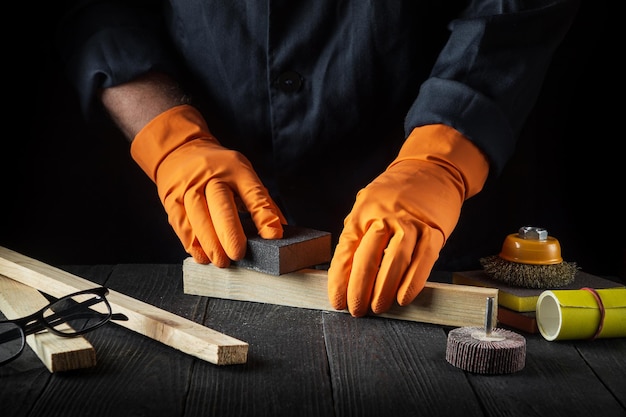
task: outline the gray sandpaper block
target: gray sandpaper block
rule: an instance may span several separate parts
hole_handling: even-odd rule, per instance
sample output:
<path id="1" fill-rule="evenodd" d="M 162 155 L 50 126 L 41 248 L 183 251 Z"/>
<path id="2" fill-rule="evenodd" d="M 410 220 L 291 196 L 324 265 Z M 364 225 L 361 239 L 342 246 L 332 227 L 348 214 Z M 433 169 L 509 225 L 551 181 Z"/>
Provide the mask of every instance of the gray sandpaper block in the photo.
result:
<path id="1" fill-rule="evenodd" d="M 297 226 L 283 225 L 284 233 L 282 239 L 264 239 L 259 236 L 255 227 L 250 219 L 243 218 L 242 222 L 248 241 L 246 254 L 244 258 L 233 263 L 233 265 L 273 275 L 279 275 L 329 262 L 331 258 L 331 233 Z"/>

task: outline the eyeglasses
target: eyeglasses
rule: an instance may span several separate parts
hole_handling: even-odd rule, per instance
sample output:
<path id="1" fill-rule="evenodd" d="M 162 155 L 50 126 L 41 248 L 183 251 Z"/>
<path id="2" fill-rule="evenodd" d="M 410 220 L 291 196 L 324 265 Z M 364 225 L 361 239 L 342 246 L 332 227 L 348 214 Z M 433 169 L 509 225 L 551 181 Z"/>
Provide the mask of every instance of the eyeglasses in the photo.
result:
<path id="1" fill-rule="evenodd" d="M 0 321 L 0 367 L 18 357 L 24 349 L 27 335 L 47 330 L 62 337 L 74 337 L 95 330 L 111 320 L 127 321 L 128 317 L 119 313 L 112 313 L 111 307 L 105 296 L 109 293 L 105 286 L 78 292 L 62 297 L 36 312 L 25 317 L 13 320 L 6 320 Z"/>

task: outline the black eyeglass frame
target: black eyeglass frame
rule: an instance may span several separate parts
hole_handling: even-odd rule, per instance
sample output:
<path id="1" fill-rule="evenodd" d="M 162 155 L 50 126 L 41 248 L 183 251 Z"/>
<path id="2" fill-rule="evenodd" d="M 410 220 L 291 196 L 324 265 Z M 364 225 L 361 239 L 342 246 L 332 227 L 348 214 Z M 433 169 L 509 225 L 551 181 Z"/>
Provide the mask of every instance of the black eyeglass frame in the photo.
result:
<path id="1" fill-rule="evenodd" d="M 10 362 L 20 356 L 24 349 L 26 342 L 26 336 L 39 332 L 43 330 L 48 330 L 56 335 L 63 337 L 75 337 L 92 331 L 102 326 L 111 320 L 127 321 L 128 317 L 120 313 L 113 313 L 110 304 L 106 297 L 110 291 L 105 287 L 98 287 L 69 294 L 51 302 L 37 311 L 27 316 L 16 319 L 4 320 L 0 320 L 0 324 L 12 323 L 16 325 L 21 331 L 22 344 L 19 351 L 13 356 L 5 360 L 0 362 L 0 366 Z M 104 313 L 94 310 L 94 313 L 104 315 L 101 321 L 96 324 L 84 329 L 72 329 L 72 333 L 59 331 L 54 327 L 68 321 L 68 317 L 56 313 L 50 316 L 44 317 L 44 312 L 57 303 L 74 298 L 84 294 L 92 294 L 100 298 L 87 300 L 90 303 L 86 306 L 102 303 L 106 305 L 108 312 Z M 86 302 L 76 304 L 84 307 Z"/>

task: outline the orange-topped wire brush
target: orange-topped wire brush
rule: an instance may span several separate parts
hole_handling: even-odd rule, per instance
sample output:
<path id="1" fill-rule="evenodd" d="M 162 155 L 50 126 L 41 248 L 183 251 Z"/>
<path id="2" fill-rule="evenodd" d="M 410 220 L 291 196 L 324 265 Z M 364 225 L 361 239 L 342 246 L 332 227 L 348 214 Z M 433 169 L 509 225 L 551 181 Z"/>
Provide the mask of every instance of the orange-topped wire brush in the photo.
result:
<path id="1" fill-rule="evenodd" d="M 480 259 L 480 263 L 487 274 L 494 279 L 515 286 L 529 288 L 557 288 L 572 283 L 578 268 L 576 263 L 563 261 L 560 244 L 556 238 L 549 236 L 546 229 L 532 226 L 524 226 L 519 229 L 518 233 L 511 234 L 506 237 L 499 255 L 490 256 Z"/>

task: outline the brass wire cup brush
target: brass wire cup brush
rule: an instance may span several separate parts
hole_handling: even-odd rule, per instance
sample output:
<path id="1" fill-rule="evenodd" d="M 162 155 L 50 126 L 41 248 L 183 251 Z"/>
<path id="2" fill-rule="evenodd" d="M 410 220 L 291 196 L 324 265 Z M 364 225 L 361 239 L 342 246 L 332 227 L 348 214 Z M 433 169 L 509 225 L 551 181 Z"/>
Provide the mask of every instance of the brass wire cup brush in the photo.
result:
<path id="1" fill-rule="evenodd" d="M 502 246 L 501 252 L 497 255 L 481 258 L 480 262 L 487 274 L 492 278 L 513 286 L 529 288 L 558 288 L 569 284 L 574 281 L 576 272 L 579 268 L 572 262 L 564 262 L 561 253 L 560 243 L 556 238 L 549 236 L 546 229 L 532 226 L 524 226 L 519 229 L 518 233 L 511 234 L 506 237 Z"/>

